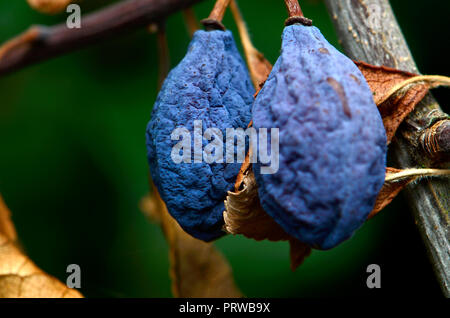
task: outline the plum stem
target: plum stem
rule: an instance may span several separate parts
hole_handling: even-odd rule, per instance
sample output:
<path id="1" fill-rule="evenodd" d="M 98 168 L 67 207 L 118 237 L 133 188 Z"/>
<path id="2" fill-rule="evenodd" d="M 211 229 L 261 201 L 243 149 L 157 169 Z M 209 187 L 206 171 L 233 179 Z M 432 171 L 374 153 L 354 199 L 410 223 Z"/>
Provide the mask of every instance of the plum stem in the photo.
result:
<path id="1" fill-rule="evenodd" d="M 298 0 L 284 0 L 288 13 L 289 16 L 285 23 L 286 26 L 298 23 L 307 26 L 311 26 L 313 22 L 309 19 L 304 17 L 304 15 L 300 6 L 298 2 Z"/>
<path id="2" fill-rule="evenodd" d="M 223 30 L 224 32 L 225 28 L 223 24 L 222 25 L 222 20 L 224 16 L 226 10 L 229 5 L 231 0 L 217 0 L 214 7 L 211 12 L 208 18 L 202 20 L 201 23 L 204 25 L 206 30 Z"/>
<path id="3" fill-rule="evenodd" d="M 289 14 L 289 17 L 304 17 L 303 13 L 299 4 L 297 0 L 285 0 L 285 4 Z"/>

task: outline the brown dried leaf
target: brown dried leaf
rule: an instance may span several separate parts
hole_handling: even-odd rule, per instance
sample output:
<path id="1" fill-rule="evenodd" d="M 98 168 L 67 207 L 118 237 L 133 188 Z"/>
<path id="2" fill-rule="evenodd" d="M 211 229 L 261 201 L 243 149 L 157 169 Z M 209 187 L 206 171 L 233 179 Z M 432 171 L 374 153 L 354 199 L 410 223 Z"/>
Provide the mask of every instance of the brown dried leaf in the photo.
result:
<path id="1" fill-rule="evenodd" d="M 231 269 L 228 263 L 221 253 L 216 249 L 212 243 L 206 243 L 194 238 L 182 230 L 176 221 L 170 216 L 164 203 L 157 192 L 156 188 L 153 186 L 154 191 L 152 195 L 144 198 L 141 203 L 141 209 L 151 218 L 159 222 L 163 230 L 169 245 L 170 269 L 170 275 L 172 279 L 172 290 L 175 297 L 201 298 L 205 297 L 218 298 L 242 297 L 242 294 L 235 284 Z"/>
<path id="2" fill-rule="evenodd" d="M 256 181 L 253 173 L 250 168 L 243 176 L 242 189 L 235 192 L 229 192 L 225 202 L 224 220 L 225 222 L 225 230 L 232 235 L 241 234 L 247 237 L 258 241 L 266 239 L 270 241 L 290 241 L 290 247 L 291 268 L 294 270 L 303 263 L 304 259 L 311 254 L 311 248 L 288 234 L 284 230 L 275 220 L 264 211 L 259 202 Z"/>
<path id="3" fill-rule="evenodd" d="M 235 234 L 241 234 L 247 237 L 258 241 L 266 239 L 272 241 L 289 240 L 290 237 L 277 222 L 264 211 L 260 204 L 257 191 L 257 187 L 253 172 L 250 170 L 243 178 L 242 189 L 236 192 L 229 192 L 225 202 L 224 221 L 225 219 L 225 229 L 228 233 Z"/>
<path id="4" fill-rule="evenodd" d="M 398 194 L 402 190 L 410 183 L 420 178 L 426 177 L 437 176 L 446 176 L 450 175 L 450 170 L 436 169 L 406 169 L 402 170 L 388 167 L 386 169 L 386 175 L 385 182 L 376 200 L 374 208 L 367 218 L 369 219 L 376 215 L 394 199 Z"/>
<path id="5" fill-rule="evenodd" d="M 79 298 L 83 296 L 76 290 L 69 288 L 53 277 L 40 270 L 19 248 L 16 244 L 17 237 L 15 229 L 10 217 L 10 213 L 3 200 L 0 195 L 0 298 Z"/>
<path id="6" fill-rule="evenodd" d="M 303 243 L 296 239 L 291 239 L 289 240 L 290 246 L 290 252 L 291 270 L 294 271 L 298 268 L 311 253 L 312 250 L 311 247 L 306 244 Z"/>
<path id="7" fill-rule="evenodd" d="M 423 76 L 383 66 L 376 66 L 361 62 L 354 62 L 361 71 L 366 79 L 374 95 L 374 100 L 382 117 L 386 132 L 389 145 L 399 126 L 407 116 L 424 97 L 428 93 L 429 89 L 442 85 L 450 85 L 450 81 L 448 77 L 438 76 Z"/>
<path id="8" fill-rule="evenodd" d="M 397 69 L 384 66 L 377 66 L 369 64 L 364 62 L 358 61 L 354 61 L 354 62 L 360 70 L 364 76 L 370 88 L 373 93 L 375 103 L 378 105 L 383 100 L 386 95 L 393 87 L 402 82 L 411 78 L 418 76 L 418 74 L 402 71 Z"/>
<path id="9" fill-rule="evenodd" d="M 13 223 L 12 222 L 11 218 L 11 214 L 4 201 L 1 195 L 0 196 L 0 235 L 1 235 L 6 239 L 10 240 L 11 241 L 16 241 L 17 239 L 17 234 Z"/>
<path id="10" fill-rule="evenodd" d="M 34 9 L 40 12 L 48 14 L 54 14 L 59 13 L 65 10 L 65 8 L 74 0 L 27 0 L 28 4 Z"/>
<path id="11" fill-rule="evenodd" d="M 385 182 L 377 198 L 373 209 L 367 218 L 370 219 L 377 214 L 393 200 L 399 193 L 402 190 L 406 187 L 406 185 L 414 180 L 405 178 L 396 182 Z M 396 173 L 400 172 L 402 170 L 388 167 L 386 169 L 386 176 Z"/>

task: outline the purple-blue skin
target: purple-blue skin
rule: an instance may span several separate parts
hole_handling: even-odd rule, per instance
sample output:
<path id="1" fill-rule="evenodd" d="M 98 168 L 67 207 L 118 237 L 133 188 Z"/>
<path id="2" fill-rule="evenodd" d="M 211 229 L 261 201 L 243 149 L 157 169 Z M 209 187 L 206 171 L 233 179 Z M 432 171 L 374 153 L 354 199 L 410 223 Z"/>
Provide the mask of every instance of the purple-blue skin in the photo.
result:
<path id="1" fill-rule="evenodd" d="M 255 100 L 252 116 L 254 128 L 279 128 L 280 141 L 279 170 L 274 174 L 261 174 L 259 162 L 253 165 L 258 186 L 259 197 L 263 208 L 270 215 L 291 235 L 315 248 L 328 250 L 349 238 L 364 223 L 372 209 L 385 178 L 386 136 L 381 117 L 374 102 L 370 88 L 362 74 L 352 61 L 329 44 L 317 28 L 297 24 L 286 27 L 283 33 L 281 54 L 264 86 Z"/>
<path id="2" fill-rule="evenodd" d="M 191 149 L 194 154 L 194 120 L 203 120 L 203 134 L 207 128 L 219 128 L 224 136 L 223 142 L 225 146 L 226 128 L 246 128 L 251 119 L 251 108 L 254 91 L 246 66 L 237 49 L 231 31 L 197 31 L 194 35 L 185 57 L 170 73 L 165 81 L 154 105 L 151 119 L 147 127 L 146 139 L 151 176 L 170 213 L 185 231 L 197 238 L 208 242 L 225 234 L 222 230 L 223 221 L 224 201 L 228 191 L 232 189 L 241 164 L 236 162 L 231 164 L 221 163 L 194 163 L 192 154 L 190 163 L 174 163 L 171 158 L 172 147 L 180 141 L 171 139 L 171 134 L 177 127 L 185 127 L 191 134 Z M 203 139 L 203 148 L 211 142 Z M 226 151 L 223 147 L 224 163 Z"/>

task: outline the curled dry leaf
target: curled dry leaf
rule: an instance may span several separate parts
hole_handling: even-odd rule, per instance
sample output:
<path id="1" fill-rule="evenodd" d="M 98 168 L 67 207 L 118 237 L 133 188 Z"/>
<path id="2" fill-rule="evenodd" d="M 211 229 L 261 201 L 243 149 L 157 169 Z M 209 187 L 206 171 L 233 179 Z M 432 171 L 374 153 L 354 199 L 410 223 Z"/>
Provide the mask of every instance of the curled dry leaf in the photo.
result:
<path id="1" fill-rule="evenodd" d="M 289 239 L 290 249 L 290 254 L 291 270 L 294 271 L 298 268 L 311 253 L 312 249 L 306 244 L 305 244 L 294 238 Z"/>
<path id="2" fill-rule="evenodd" d="M 48 14 L 55 14 L 63 11 L 73 0 L 27 0 L 27 1 L 32 8 L 40 12 Z"/>
<path id="3" fill-rule="evenodd" d="M 235 234 L 240 234 L 258 241 L 266 239 L 273 241 L 288 240 L 290 237 L 274 219 L 267 214 L 262 208 L 259 202 L 256 181 L 251 170 L 243 178 L 242 189 L 236 192 L 229 192 L 225 202 L 225 210 L 224 215 L 225 225 L 225 229 L 228 233 Z"/>
<path id="4" fill-rule="evenodd" d="M 450 78 L 442 76 L 422 76 L 388 67 L 371 65 L 363 62 L 355 62 L 358 67 L 361 71 L 366 79 L 374 95 L 374 100 L 378 107 L 384 123 L 389 144 L 398 128 L 406 117 L 424 97 L 428 93 L 429 89 L 439 86 L 450 86 Z"/>
<path id="5" fill-rule="evenodd" d="M 24 254 L 16 244 L 17 238 L 15 229 L 10 217 L 10 213 L 3 200 L 0 195 L 0 298 L 79 298 L 83 296 L 77 291 L 69 288 L 58 280 L 42 271 Z"/>
<path id="6" fill-rule="evenodd" d="M 157 192 L 154 186 L 153 194 L 144 198 L 141 203 L 141 208 L 147 216 L 160 223 L 169 245 L 170 267 L 170 274 L 172 281 L 172 290 L 175 297 L 213 297 L 242 297 L 242 294 L 235 284 L 230 266 L 220 252 L 216 250 L 213 243 L 206 243 L 200 240 L 194 238 L 182 230 L 175 220 L 170 216 L 164 203 Z"/>
<path id="7" fill-rule="evenodd" d="M 369 219 L 376 215 L 394 199 L 402 189 L 403 189 L 410 183 L 414 181 L 424 177 L 439 176 L 450 176 L 450 170 L 436 169 L 406 169 L 402 170 L 388 167 L 386 170 L 386 175 L 385 182 L 376 200 L 374 208 L 368 217 Z"/>
<path id="8" fill-rule="evenodd" d="M 290 241 L 290 246 L 291 268 L 294 270 L 303 263 L 304 259 L 312 253 L 310 247 L 294 238 L 285 232 L 283 228 L 270 216 L 263 210 L 259 202 L 256 182 L 251 168 L 242 173 L 242 183 L 235 192 L 229 192 L 225 202 L 224 221 L 225 219 L 225 230 L 232 235 L 241 234 L 247 237 L 258 241 L 266 239 L 272 241 Z"/>

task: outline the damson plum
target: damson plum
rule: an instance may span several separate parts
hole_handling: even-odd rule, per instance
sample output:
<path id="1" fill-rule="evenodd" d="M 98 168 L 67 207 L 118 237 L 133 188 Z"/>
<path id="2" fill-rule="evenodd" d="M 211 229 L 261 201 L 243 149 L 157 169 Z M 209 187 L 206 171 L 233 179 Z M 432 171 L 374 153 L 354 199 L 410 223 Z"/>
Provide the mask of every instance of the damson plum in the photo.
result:
<path id="1" fill-rule="evenodd" d="M 151 175 L 156 186 L 167 206 L 169 212 L 186 232 L 199 239 L 209 241 L 219 237 L 224 234 L 222 230 L 223 222 L 224 200 L 228 190 L 232 189 L 241 163 L 225 163 L 226 159 L 210 163 L 203 157 L 184 152 L 189 150 L 183 147 L 183 156 L 189 160 L 178 163 L 171 157 L 174 147 L 181 141 L 171 137 L 176 128 L 184 128 L 186 133 L 180 139 L 189 138 L 188 144 L 192 150 L 196 147 L 190 135 L 195 135 L 194 120 L 206 134 L 208 128 L 220 129 L 223 145 L 227 128 L 246 128 L 251 119 L 251 108 L 254 91 L 246 66 L 237 49 L 231 31 L 215 31 L 196 31 L 185 57 L 170 73 L 164 83 L 155 103 L 150 121 L 147 128 L 146 138 Z M 210 138 L 200 137 L 201 146 L 219 137 L 218 133 Z"/>
<path id="2" fill-rule="evenodd" d="M 270 215 L 291 235 L 315 248 L 329 249 L 349 238 L 364 222 L 372 209 L 385 178 L 386 136 L 381 117 L 373 100 L 371 92 L 363 76 L 353 62 L 330 45 L 316 27 L 295 24 L 286 27 L 283 33 L 281 54 L 264 86 L 255 100 L 252 116 L 254 128 L 279 128 L 280 151 L 279 156 L 279 171 L 273 174 L 261 174 L 261 163 L 253 164 L 260 200 L 265 211 Z"/>

